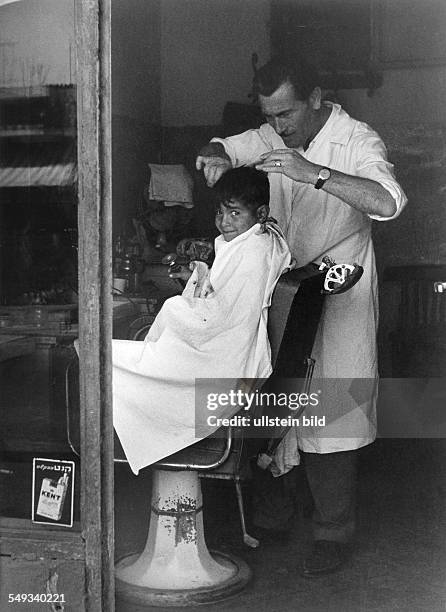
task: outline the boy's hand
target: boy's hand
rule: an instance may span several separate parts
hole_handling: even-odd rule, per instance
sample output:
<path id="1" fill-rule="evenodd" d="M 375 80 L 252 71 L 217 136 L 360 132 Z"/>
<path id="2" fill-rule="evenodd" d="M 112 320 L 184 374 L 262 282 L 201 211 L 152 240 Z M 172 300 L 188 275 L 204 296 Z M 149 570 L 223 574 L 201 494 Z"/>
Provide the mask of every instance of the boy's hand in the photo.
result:
<path id="1" fill-rule="evenodd" d="M 180 265 L 173 265 L 169 270 L 168 274 L 169 278 L 178 279 L 182 280 L 187 282 L 192 274 L 192 271 L 187 267 Z"/>
<path id="2" fill-rule="evenodd" d="M 212 156 L 198 155 L 196 162 L 197 171 L 203 169 L 205 178 L 208 186 L 212 188 L 215 184 L 224 173 L 232 168 L 232 164 L 229 160 L 222 157 Z"/>

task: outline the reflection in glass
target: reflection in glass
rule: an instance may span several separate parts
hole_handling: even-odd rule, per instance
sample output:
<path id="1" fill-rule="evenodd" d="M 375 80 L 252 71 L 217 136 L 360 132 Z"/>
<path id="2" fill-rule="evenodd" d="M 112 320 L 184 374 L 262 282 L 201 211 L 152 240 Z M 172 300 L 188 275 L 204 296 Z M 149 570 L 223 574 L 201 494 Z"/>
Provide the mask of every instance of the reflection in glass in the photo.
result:
<path id="1" fill-rule="evenodd" d="M 0 441 L 0 516 L 31 519 L 32 463 L 34 457 L 75 460 L 66 437 L 65 383 L 66 369 L 73 357 L 72 340 L 77 337 L 77 186 L 76 91 L 73 56 L 74 42 L 73 0 L 42 0 L 38 2 L 23 1 L 0 6 L 0 179 L 0 418 L 2 423 Z M 78 516 L 78 486 L 76 486 L 76 512 Z"/>

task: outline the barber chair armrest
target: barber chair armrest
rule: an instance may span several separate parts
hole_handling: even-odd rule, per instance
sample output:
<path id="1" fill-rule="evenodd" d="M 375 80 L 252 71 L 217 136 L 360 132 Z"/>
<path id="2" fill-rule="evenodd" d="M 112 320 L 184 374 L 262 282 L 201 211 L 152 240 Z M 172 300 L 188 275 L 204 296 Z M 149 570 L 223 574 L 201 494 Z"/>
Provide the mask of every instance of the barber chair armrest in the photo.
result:
<path id="1" fill-rule="evenodd" d="M 220 467 L 226 462 L 232 451 L 234 439 L 233 434 L 233 428 L 227 427 L 220 430 L 225 435 L 220 434 L 206 438 L 156 463 L 156 467 L 165 469 L 182 470 L 211 471 Z"/>

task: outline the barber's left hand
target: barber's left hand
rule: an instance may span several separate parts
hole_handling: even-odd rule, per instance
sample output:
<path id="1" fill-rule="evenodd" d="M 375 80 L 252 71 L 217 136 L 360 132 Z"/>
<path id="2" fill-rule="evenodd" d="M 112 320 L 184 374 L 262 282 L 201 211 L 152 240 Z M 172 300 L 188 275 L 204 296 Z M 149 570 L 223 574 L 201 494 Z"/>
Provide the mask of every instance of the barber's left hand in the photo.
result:
<path id="1" fill-rule="evenodd" d="M 295 150 L 291 149 L 276 149 L 262 155 L 261 157 L 262 163 L 255 165 L 256 169 L 266 172 L 281 173 L 293 180 L 299 182 L 314 184 L 317 179 L 319 167 L 305 159 L 302 155 Z"/>

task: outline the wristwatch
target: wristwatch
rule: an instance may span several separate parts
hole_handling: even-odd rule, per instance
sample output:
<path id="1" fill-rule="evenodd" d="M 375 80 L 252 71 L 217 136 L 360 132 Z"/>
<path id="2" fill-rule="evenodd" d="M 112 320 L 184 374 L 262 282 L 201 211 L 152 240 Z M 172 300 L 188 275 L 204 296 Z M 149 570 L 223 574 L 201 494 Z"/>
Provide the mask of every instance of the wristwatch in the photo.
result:
<path id="1" fill-rule="evenodd" d="M 324 184 L 330 177 L 331 173 L 330 169 L 326 167 L 322 167 L 319 171 L 317 180 L 314 186 L 316 190 L 317 189 L 320 189 Z"/>

